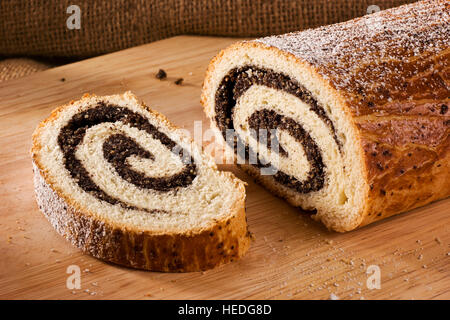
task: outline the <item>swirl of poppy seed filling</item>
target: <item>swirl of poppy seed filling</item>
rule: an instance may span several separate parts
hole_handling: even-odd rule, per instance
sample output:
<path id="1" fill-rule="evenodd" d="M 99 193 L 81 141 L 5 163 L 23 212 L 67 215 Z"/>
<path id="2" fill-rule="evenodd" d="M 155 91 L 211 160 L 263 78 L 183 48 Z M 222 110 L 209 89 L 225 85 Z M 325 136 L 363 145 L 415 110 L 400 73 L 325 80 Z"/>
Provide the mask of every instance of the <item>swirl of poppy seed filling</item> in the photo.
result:
<path id="1" fill-rule="evenodd" d="M 164 192 L 190 186 L 197 175 L 196 165 L 187 150 L 179 148 L 177 144 L 154 126 L 142 115 L 126 108 L 99 102 L 97 106 L 74 115 L 60 131 L 58 138 L 58 144 L 63 153 L 65 167 L 81 189 L 93 195 L 98 199 L 114 205 L 121 205 L 124 209 L 141 210 L 153 213 L 160 210 L 150 210 L 136 207 L 126 203 L 108 194 L 97 186 L 82 163 L 75 155 L 77 146 L 82 142 L 88 128 L 99 124 L 119 122 L 146 132 L 172 152 L 179 150 L 176 154 L 182 159 L 190 159 L 180 172 L 171 176 L 157 177 L 149 177 L 142 173 L 132 169 L 125 159 L 132 156 L 154 160 L 154 156 L 150 151 L 146 150 L 133 139 L 121 133 L 114 134 L 108 137 L 103 144 L 103 157 L 111 164 L 122 179 L 143 189 L 149 189 Z"/>
<path id="2" fill-rule="evenodd" d="M 234 141 L 227 141 L 227 129 L 234 129 L 233 115 L 237 100 L 253 85 L 259 85 L 289 93 L 307 104 L 310 108 L 328 127 L 340 151 L 342 146 L 337 137 L 334 126 L 324 109 L 306 88 L 288 76 L 271 70 L 249 65 L 230 70 L 220 83 L 215 95 L 215 121 L 224 138 L 235 151 L 237 143 L 244 143 L 238 135 Z M 316 143 L 302 126 L 292 118 L 278 114 L 274 110 L 262 109 L 251 114 L 248 119 L 249 127 L 255 130 L 263 129 L 270 130 L 274 129 L 285 130 L 298 142 L 302 145 L 311 169 L 307 174 L 305 179 L 301 181 L 295 177 L 287 174 L 278 169 L 272 177 L 280 184 L 303 194 L 323 189 L 325 181 L 325 166 L 322 159 L 322 154 Z M 288 158 L 288 154 L 280 144 L 278 152 L 280 156 Z M 257 155 L 258 162 L 252 165 L 258 168 L 269 166 L 261 164 L 260 157 Z M 255 152 L 249 146 L 245 145 L 246 156 Z M 270 138 L 270 131 L 267 131 L 267 141 L 258 141 L 265 144 Z"/>

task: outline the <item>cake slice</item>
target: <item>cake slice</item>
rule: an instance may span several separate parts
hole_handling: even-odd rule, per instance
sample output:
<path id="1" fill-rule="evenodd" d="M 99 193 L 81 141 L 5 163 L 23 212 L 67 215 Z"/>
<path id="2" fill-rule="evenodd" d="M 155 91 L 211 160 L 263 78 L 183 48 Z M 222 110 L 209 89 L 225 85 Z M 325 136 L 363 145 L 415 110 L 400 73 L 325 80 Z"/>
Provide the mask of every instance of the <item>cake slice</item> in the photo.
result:
<path id="1" fill-rule="evenodd" d="M 39 207 L 56 230 L 74 245 L 95 257 L 125 266 L 156 271 L 173 272 L 185 272 L 205 270 L 239 258 L 248 250 L 250 239 L 245 214 L 245 185 L 231 173 L 218 171 L 214 162 L 188 136 L 184 131 L 175 127 L 163 116 L 139 102 L 133 94 L 128 92 L 121 95 L 103 96 L 85 95 L 81 100 L 59 107 L 36 128 L 32 140 L 32 156 L 36 196 Z"/>

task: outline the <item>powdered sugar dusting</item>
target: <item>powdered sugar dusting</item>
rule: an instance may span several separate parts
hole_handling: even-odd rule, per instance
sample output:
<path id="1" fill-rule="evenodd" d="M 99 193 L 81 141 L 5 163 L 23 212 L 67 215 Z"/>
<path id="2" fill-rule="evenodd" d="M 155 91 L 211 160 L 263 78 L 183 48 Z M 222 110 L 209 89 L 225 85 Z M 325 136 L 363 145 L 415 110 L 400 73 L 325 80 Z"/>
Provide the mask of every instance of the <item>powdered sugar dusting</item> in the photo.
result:
<path id="1" fill-rule="evenodd" d="M 424 70 L 410 68 L 410 63 L 417 58 L 424 59 L 440 53 L 449 48 L 450 40 L 450 0 L 428 0 L 383 11 L 347 22 L 294 33 L 263 38 L 255 41 L 274 47 L 292 54 L 310 63 L 324 77 L 328 79 L 338 89 L 345 89 L 354 90 L 360 88 L 370 88 L 375 83 L 382 86 L 387 86 L 384 82 L 388 79 L 395 79 L 388 91 L 395 91 L 401 90 L 400 86 L 408 79 Z M 441 70 L 448 66 L 448 59 L 442 59 L 441 63 Z"/>

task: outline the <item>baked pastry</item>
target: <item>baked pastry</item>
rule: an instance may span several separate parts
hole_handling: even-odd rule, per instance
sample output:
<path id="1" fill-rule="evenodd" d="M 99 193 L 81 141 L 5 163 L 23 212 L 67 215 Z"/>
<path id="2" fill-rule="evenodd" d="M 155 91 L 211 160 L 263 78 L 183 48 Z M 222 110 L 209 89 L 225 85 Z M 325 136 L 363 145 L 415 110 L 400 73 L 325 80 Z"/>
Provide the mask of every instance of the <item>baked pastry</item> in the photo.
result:
<path id="1" fill-rule="evenodd" d="M 344 232 L 423 205 L 450 196 L 450 114 L 448 110 L 450 95 L 450 2 L 441 0 L 419 2 L 384 11 L 346 22 L 310 30 L 237 43 L 220 52 L 209 65 L 203 87 L 202 104 L 220 140 L 227 142 L 229 151 L 246 150 L 235 158 L 247 172 L 276 194 L 288 200 L 291 204 L 312 212 L 314 218 L 323 222 L 329 229 Z"/>
<path id="2" fill-rule="evenodd" d="M 38 126 L 33 135 L 32 153 L 36 198 L 40 209 L 58 232 L 82 250 L 98 258 L 122 265 L 155 271 L 178 272 L 205 270 L 241 257 L 249 247 L 249 236 L 245 214 L 245 184 L 229 172 L 219 172 L 215 164 L 182 130 L 175 127 L 162 115 L 139 103 L 134 95 L 128 92 L 124 94 L 100 97 L 85 95 L 82 99 L 60 107 Z"/>

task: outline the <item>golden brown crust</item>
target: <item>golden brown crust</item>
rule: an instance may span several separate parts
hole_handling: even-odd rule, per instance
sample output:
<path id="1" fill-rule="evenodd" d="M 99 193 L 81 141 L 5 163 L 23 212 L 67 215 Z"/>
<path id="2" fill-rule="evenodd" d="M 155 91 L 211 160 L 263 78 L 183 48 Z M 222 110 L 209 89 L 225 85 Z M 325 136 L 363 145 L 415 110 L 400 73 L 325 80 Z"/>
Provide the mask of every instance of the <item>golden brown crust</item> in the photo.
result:
<path id="1" fill-rule="evenodd" d="M 125 266 L 141 269 L 166 272 L 190 272 L 206 270 L 237 259 L 243 256 L 249 248 L 251 235 L 248 230 L 245 213 L 245 189 L 244 184 L 230 173 L 222 173 L 231 177 L 242 196 L 233 206 L 227 220 L 217 221 L 208 227 L 201 230 L 181 233 L 153 234 L 149 232 L 124 227 L 106 219 L 101 219 L 83 209 L 54 185 L 40 162 L 39 151 L 42 147 L 39 141 L 41 131 L 47 122 L 54 121 L 63 110 L 73 104 L 73 102 L 55 109 L 48 118 L 40 123 L 33 134 L 31 151 L 32 157 L 36 197 L 39 208 L 57 231 L 74 245 L 97 258 Z M 167 126 L 173 129 L 177 129 L 165 116 L 142 105 Z M 82 99 L 89 99 L 95 96 L 86 94 Z"/>
<path id="2" fill-rule="evenodd" d="M 367 224 L 395 214 L 419 207 L 434 201 L 450 196 L 450 146 L 449 127 L 443 125 L 444 120 L 423 117 L 415 121 L 411 119 L 380 122 L 370 124 L 366 123 L 361 125 L 361 134 L 363 138 L 362 147 L 365 153 L 365 162 L 370 190 L 367 201 L 368 206 L 361 225 Z M 421 143 L 413 142 L 412 137 L 421 136 Z M 418 126 L 424 129 L 418 130 Z"/>

